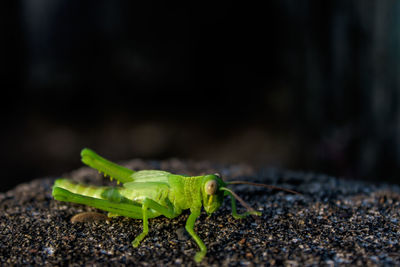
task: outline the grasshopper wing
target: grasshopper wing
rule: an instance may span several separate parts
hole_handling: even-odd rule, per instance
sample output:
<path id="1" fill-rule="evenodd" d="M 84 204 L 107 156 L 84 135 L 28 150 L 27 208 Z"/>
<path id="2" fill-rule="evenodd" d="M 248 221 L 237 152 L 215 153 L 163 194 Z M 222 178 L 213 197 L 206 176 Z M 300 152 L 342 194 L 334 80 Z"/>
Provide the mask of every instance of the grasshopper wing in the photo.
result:
<path id="1" fill-rule="evenodd" d="M 137 201 L 142 202 L 146 197 L 155 200 L 163 200 L 167 197 L 169 190 L 168 176 L 171 174 L 168 172 L 157 170 L 143 170 L 134 173 L 130 177 L 133 181 L 124 184 L 120 191 L 123 195 L 129 199 Z"/>
<path id="2" fill-rule="evenodd" d="M 167 199 L 170 188 L 167 183 L 159 182 L 131 182 L 123 184 L 123 187 L 119 188 L 119 193 L 123 196 L 128 199 L 136 202 L 143 203 L 144 199 L 148 198 L 153 200 L 164 206 L 167 206 L 165 201 Z"/>
<path id="3" fill-rule="evenodd" d="M 168 183 L 168 177 L 170 174 L 169 172 L 158 170 L 141 170 L 143 171 L 138 171 L 134 173 L 129 177 L 133 179 L 133 181 L 125 184 L 125 187 L 127 184 L 134 183 L 153 182 Z"/>

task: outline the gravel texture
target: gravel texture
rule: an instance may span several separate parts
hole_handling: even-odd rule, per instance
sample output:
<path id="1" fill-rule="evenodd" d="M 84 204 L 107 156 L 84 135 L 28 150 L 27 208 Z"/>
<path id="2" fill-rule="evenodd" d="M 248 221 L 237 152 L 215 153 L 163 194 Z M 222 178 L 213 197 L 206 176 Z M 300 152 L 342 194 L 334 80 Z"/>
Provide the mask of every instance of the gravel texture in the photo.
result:
<path id="1" fill-rule="evenodd" d="M 267 183 L 298 191 L 303 195 L 297 195 L 244 185 L 233 185 L 235 192 L 263 214 L 257 221 L 252 217 L 240 220 L 233 219 L 230 213 L 230 200 L 225 200 L 224 205 L 209 218 L 204 212 L 196 223 L 195 230 L 209 248 L 206 257 L 199 265 L 230 266 L 243 265 L 247 266 L 272 265 L 298 266 L 317 265 L 335 266 L 346 265 L 373 265 L 400 266 L 400 187 L 391 185 L 363 183 L 359 181 L 347 181 L 324 175 L 267 169 L 256 171 L 245 165 L 222 166 L 209 163 L 174 160 L 162 161 L 149 161 L 133 160 L 125 164 L 134 169 L 162 169 L 191 175 L 220 172 L 223 177 Z M 71 222 L 71 218 L 78 213 L 97 210 L 81 205 L 59 202 L 52 199 L 51 192 L 53 178 L 47 178 L 20 185 L 13 190 L 0 195 L 0 265 L 134 265 L 148 266 L 181 265 L 197 265 L 193 259 L 197 246 L 185 232 L 184 227 L 188 212 L 173 220 L 161 217 L 149 221 L 150 233 L 137 249 L 133 248 L 130 243 L 142 230 L 142 221 L 119 217 L 108 220 L 100 219 L 93 222 Z M 96 172 L 87 168 L 83 168 L 63 176 L 91 184 L 111 184 L 105 179 L 101 179 Z"/>

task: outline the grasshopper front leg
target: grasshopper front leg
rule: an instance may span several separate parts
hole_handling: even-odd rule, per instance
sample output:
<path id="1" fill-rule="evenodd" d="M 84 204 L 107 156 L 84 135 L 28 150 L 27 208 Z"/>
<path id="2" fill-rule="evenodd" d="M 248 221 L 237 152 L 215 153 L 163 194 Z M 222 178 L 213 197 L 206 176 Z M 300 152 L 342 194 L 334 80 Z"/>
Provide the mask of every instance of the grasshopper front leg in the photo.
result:
<path id="1" fill-rule="evenodd" d="M 197 262 L 201 262 L 207 252 L 207 249 L 204 243 L 200 238 L 195 232 L 194 229 L 194 225 L 197 218 L 199 217 L 201 210 L 200 208 L 192 208 L 190 209 L 191 213 L 186 222 L 185 228 L 187 231 L 195 241 L 201 250 L 197 252 L 195 256 L 195 261 Z"/>
<path id="2" fill-rule="evenodd" d="M 257 216 L 261 216 L 262 213 L 253 210 L 249 211 L 239 214 L 237 213 L 236 200 L 232 194 L 228 192 L 229 197 L 230 195 L 231 200 L 232 216 L 236 219 L 242 219 L 250 215 Z"/>

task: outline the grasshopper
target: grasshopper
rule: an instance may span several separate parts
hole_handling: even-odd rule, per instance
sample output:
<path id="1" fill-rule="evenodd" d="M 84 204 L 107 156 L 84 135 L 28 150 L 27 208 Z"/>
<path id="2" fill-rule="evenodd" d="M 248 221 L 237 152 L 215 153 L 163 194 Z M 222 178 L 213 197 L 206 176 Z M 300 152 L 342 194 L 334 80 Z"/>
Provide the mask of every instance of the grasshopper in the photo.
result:
<path id="1" fill-rule="evenodd" d="M 229 195 L 231 199 L 232 215 L 235 219 L 240 219 L 249 215 L 260 216 L 261 212 L 255 211 L 227 186 L 233 184 L 247 184 L 282 190 L 294 193 L 298 192 L 273 186 L 242 181 L 224 182 L 218 174 L 211 174 L 199 176 L 193 176 L 179 175 L 160 170 L 147 170 L 135 171 L 116 164 L 105 159 L 86 147 L 81 152 L 82 162 L 104 174 L 110 176 L 110 180 L 116 179 L 118 184 L 122 182 L 122 186 L 113 187 L 107 186 L 98 187 L 79 184 L 67 179 L 57 179 L 54 184 L 52 194 L 55 200 L 87 205 L 109 212 L 108 216 L 123 216 L 143 220 L 143 231 L 132 242 L 133 247 L 138 247 L 141 241 L 145 238 L 149 231 L 148 220 L 163 215 L 170 219 L 177 217 L 185 210 L 190 209 L 190 214 L 186 222 L 185 228 L 201 250 L 196 253 L 194 258 L 196 262 L 201 262 L 207 252 L 206 246 L 194 230 L 194 225 L 201 212 L 202 206 L 209 216 L 220 207 L 225 196 Z M 238 215 L 236 207 L 236 198 L 248 211 Z"/>

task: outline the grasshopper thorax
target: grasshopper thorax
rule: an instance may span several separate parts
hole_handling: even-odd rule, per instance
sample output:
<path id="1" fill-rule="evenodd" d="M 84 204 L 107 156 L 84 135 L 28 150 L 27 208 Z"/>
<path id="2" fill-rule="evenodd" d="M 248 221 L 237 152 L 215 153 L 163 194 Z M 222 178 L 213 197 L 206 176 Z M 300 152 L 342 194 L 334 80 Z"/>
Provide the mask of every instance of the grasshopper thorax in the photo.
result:
<path id="1" fill-rule="evenodd" d="M 222 187 L 226 185 L 223 181 L 219 176 L 218 174 L 212 174 L 210 175 L 205 175 L 202 180 L 201 192 L 203 201 L 203 206 L 206 212 L 210 215 L 220 207 L 223 201 L 224 193 L 224 191 L 220 190 L 220 187 Z"/>

